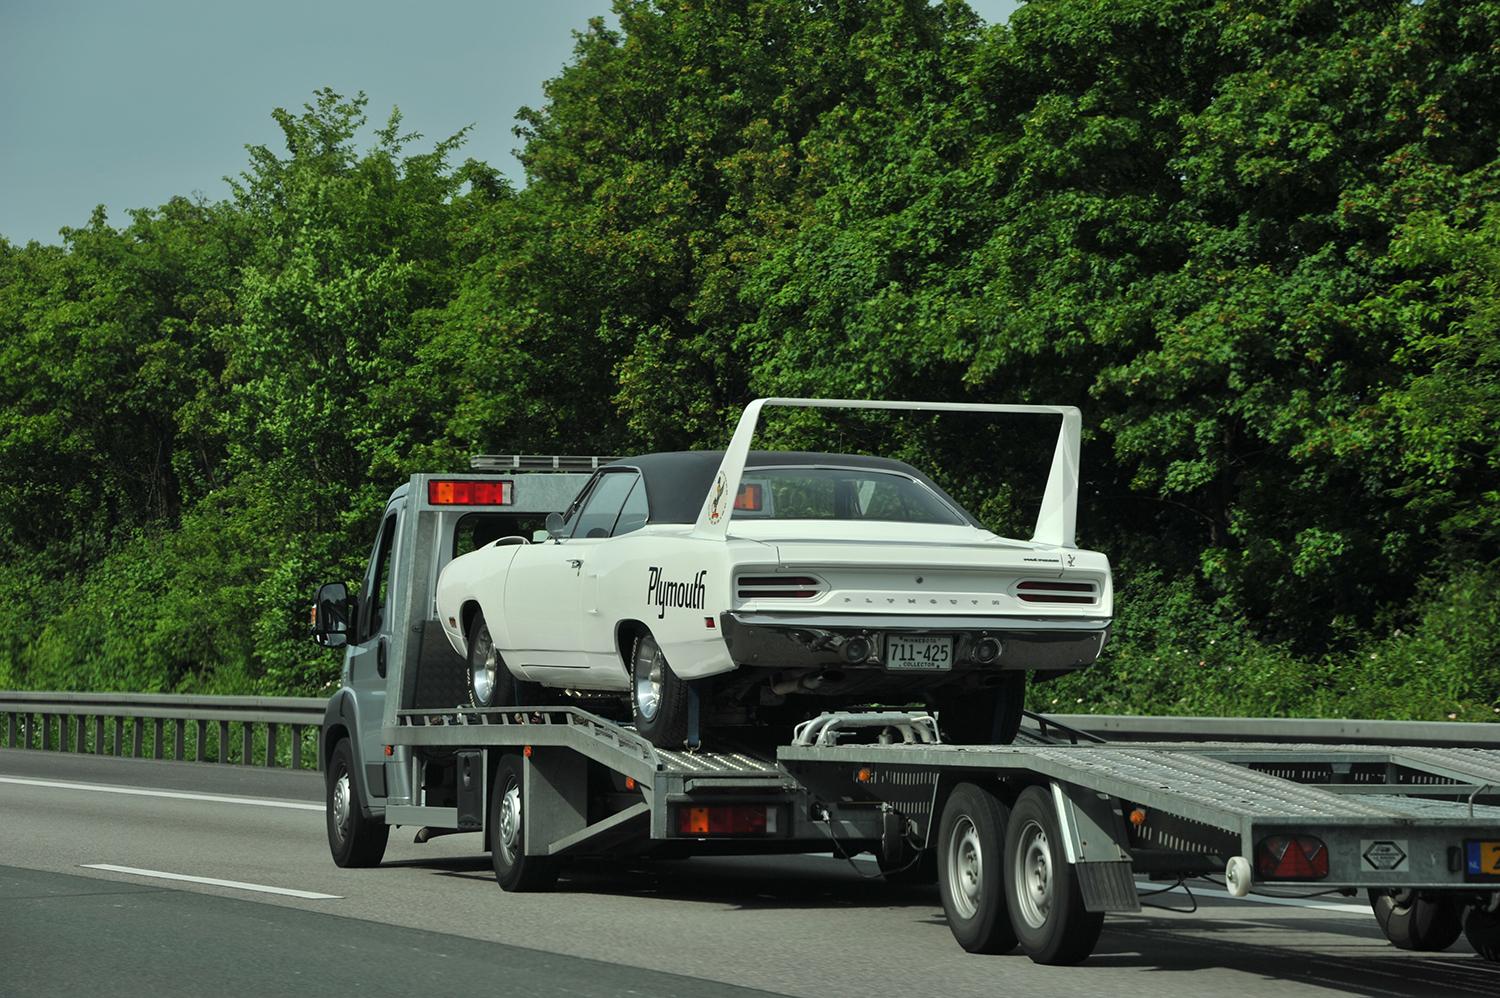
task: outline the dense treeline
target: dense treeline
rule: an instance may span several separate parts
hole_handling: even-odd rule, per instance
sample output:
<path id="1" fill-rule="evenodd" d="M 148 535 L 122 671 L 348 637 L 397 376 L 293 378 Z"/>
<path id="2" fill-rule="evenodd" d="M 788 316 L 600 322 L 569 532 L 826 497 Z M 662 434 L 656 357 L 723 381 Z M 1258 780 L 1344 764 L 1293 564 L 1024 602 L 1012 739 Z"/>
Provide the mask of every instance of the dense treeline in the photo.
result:
<path id="1" fill-rule="evenodd" d="M 286 150 L 256 148 L 225 202 L 175 200 L 113 228 L 101 213 L 54 245 L 0 243 L 0 687 L 315 692 L 336 675 L 336 661 L 304 641 L 305 607 L 315 583 L 358 576 L 385 493 L 411 471 L 453 468 L 481 450 L 611 453 L 719 444 L 743 401 L 760 393 L 1080 403 L 1088 426 L 1080 542 L 1115 558 L 1120 608 L 1116 643 L 1092 673 L 1033 689 L 1034 706 L 1482 718 L 1500 711 L 1500 453 L 1500 0 L 1031 0 L 1004 26 L 983 26 L 963 3 L 920 0 L 618 0 L 619 29 L 592 23 L 538 109 L 521 112 L 525 189 L 461 154 L 462 135 L 427 147 L 393 115 L 368 149 L 357 149 L 365 101 L 321 91 L 301 113 L 276 112 Z M 939 456 L 944 479 L 998 520 L 1036 499 L 1006 475 L 1003 446 L 954 445 L 873 429 L 877 444 Z"/>

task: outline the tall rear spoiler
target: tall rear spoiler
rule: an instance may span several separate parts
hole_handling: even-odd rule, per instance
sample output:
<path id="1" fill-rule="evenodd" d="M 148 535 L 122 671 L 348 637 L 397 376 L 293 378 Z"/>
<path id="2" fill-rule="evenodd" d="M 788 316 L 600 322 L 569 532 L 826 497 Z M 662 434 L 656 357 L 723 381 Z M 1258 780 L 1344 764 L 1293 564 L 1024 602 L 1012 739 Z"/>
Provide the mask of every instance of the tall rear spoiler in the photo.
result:
<path id="1" fill-rule="evenodd" d="M 792 398 L 765 398 L 752 401 L 745 409 L 695 523 L 694 534 L 722 540 L 727 531 L 750 447 L 763 408 L 768 406 L 822 408 L 966 412 L 977 413 L 1049 415 L 1060 416 L 1062 421 L 1047 483 L 1031 541 L 1061 547 L 1075 547 L 1081 432 L 1081 412 L 1073 406 L 983 404 L 910 401 L 874 401 Z"/>

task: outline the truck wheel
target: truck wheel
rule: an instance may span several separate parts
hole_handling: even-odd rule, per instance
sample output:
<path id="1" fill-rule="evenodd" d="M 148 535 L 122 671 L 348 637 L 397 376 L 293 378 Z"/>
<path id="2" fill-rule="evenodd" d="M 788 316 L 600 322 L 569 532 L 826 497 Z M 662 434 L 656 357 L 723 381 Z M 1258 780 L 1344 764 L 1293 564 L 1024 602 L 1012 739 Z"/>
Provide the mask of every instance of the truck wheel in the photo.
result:
<path id="1" fill-rule="evenodd" d="M 1009 816 L 1007 807 L 991 793 L 973 783 L 962 783 L 956 787 L 944 806 L 939 827 L 937 872 L 942 904 L 951 932 L 964 950 L 975 953 L 1005 953 L 1013 950 L 1018 942 L 1007 915 L 1003 876 L 1002 845 Z"/>
<path id="2" fill-rule="evenodd" d="M 1414 951 L 1433 952 L 1445 950 L 1455 942 L 1463 930 L 1460 907 L 1451 901 L 1422 896 L 1415 890 L 1369 890 L 1369 897 L 1376 919 L 1387 939 L 1397 948 Z"/>
<path id="3" fill-rule="evenodd" d="M 1466 939 L 1479 956 L 1488 962 L 1500 962 L 1500 913 L 1472 906 L 1463 918 L 1463 928 Z"/>
<path id="4" fill-rule="evenodd" d="M 1005 842 L 1007 899 L 1012 925 L 1020 944 L 1035 963 L 1049 965 L 1075 964 L 1089 957 L 1100 935 L 1104 915 L 1085 910 L 1076 871 L 1066 860 L 1061 834 L 1051 794 L 1041 787 L 1029 787 L 1019 796 L 1011 814 Z"/>
<path id="5" fill-rule="evenodd" d="M 672 670 L 655 638 L 647 632 L 636 637 L 632 648 L 630 668 L 632 717 L 637 731 L 654 745 L 661 748 L 677 749 L 682 747 L 687 737 L 688 717 L 688 686 Z"/>
<path id="6" fill-rule="evenodd" d="M 557 878 L 557 861 L 551 857 L 525 854 L 523 815 L 523 763 L 521 757 L 512 754 L 502 757 L 495 778 L 490 801 L 489 826 L 492 860 L 496 878 L 501 888 L 509 892 L 536 892 L 551 889 Z"/>
<path id="7" fill-rule="evenodd" d="M 475 614 L 469 630 L 467 666 L 470 704 L 477 708 L 520 706 L 530 700 L 531 684 L 518 681 L 509 670 L 493 641 L 481 610 Z"/>
<path id="8" fill-rule="evenodd" d="M 341 738 L 334 747 L 326 779 L 326 800 L 327 834 L 332 857 L 337 866 L 344 868 L 376 867 L 381 862 L 388 840 L 390 828 L 385 822 L 363 816 L 359 801 L 359 791 L 352 747 L 347 738 Z"/>
<path id="9" fill-rule="evenodd" d="M 1023 714 L 1026 682 L 1026 672 L 1016 671 L 1006 673 L 1000 686 L 981 690 L 954 692 L 939 700 L 939 720 L 944 739 L 952 743 L 969 745 L 1010 744 L 1018 733 Z"/>

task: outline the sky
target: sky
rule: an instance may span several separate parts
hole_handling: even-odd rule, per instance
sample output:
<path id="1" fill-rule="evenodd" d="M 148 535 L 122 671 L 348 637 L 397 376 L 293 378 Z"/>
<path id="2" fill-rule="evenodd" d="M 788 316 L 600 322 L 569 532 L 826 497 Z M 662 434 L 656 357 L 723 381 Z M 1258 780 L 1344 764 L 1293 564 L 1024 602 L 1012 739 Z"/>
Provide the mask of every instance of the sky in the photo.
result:
<path id="1" fill-rule="evenodd" d="M 383 124 L 393 106 L 400 106 L 405 127 L 427 137 L 417 148 L 471 126 L 463 154 L 487 161 L 521 185 L 522 171 L 512 152 L 520 142 L 511 132 L 517 108 L 542 104 L 542 82 L 558 73 L 572 55 L 573 35 L 593 16 L 608 15 L 610 0 L 254 0 L 0 0 L 0 235 L 14 243 L 59 242 L 58 229 L 86 225 L 95 204 L 105 204 L 112 224 L 124 225 L 130 208 L 159 206 L 174 195 L 228 196 L 224 177 L 238 174 L 246 165 L 245 145 L 263 144 L 282 152 L 279 130 L 269 115 L 274 107 L 298 109 L 323 85 L 344 94 L 367 93 L 372 124 Z M 981 17 L 1004 21 L 1019 0 L 969 0 Z"/>

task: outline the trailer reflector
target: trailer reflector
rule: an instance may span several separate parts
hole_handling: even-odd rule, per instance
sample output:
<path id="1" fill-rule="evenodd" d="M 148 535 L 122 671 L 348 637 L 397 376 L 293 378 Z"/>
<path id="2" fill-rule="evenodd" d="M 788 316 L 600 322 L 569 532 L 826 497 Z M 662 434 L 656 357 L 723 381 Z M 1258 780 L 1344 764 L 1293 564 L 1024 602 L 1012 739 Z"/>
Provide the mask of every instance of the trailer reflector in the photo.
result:
<path id="1" fill-rule="evenodd" d="M 482 506 L 511 505 L 514 501 L 514 483 L 509 480 L 429 480 L 428 485 L 428 502 L 432 505 L 449 505 Z"/>
<path id="2" fill-rule="evenodd" d="M 1313 881 L 1325 879 L 1329 873 L 1329 856 L 1324 842 L 1314 836 L 1304 835 L 1274 835 L 1261 840 L 1256 849 L 1256 866 L 1260 879 L 1280 881 Z"/>
<path id="3" fill-rule="evenodd" d="M 777 831 L 775 806 L 766 804 L 702 805 L 687 804 L 676 807 L 676 828 L 680 835 L 697 837 L 769 835 Z"/>

